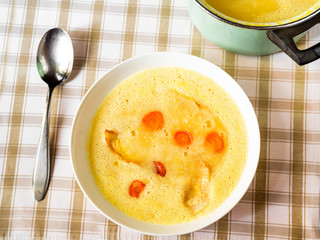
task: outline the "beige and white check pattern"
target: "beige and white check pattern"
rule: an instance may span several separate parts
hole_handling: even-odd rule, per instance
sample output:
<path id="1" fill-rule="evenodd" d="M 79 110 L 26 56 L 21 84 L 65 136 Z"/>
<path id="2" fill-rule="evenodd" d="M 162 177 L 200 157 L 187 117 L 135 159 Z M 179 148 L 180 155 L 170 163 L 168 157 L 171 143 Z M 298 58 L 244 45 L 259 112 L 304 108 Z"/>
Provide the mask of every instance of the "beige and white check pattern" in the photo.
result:
<path id="1" fill-rule="evenodd" d="M 0 185 L 0 239 L 9 239 L 182 239 L 318 239 L 320 151 L 320 60 L 300 68 L 282 53 L 261 57 L 252 57 L 237 55 L 224 51 L 204 39 L 194 27 L 189 19 L 184 0 L 80 0 L 1 0 L 0 5 Z M 221 67 L 235 78 L 248 95 L 256 111 L 261 131 L 261 156 L 256 176 L 250 188 L 238 205 L 227 215 L 219 221 L 199 231 L 182 236 L 154 237 L 133 232 L 117 225 L 102 216 L 85 198 L 75 180 L 68 151 L 71 125 L 76 110 L 87 89 L 109 69 L 125 59 L 158 51 L 166 51 L 188 53 L 204 58 Z M 49 189 L 45 200 L 38 203 L 33 200 L 31 182 L 47 89 L 37 73 L 35 62 L 38 43 L 45 32 L 54 27 L 63 27 L 70 35 L 74 45 L 75 55 L 74 70 L 69 81 L 54 91 L 51 110 L 51 149 L 54 165 Z M 300 43 L 302 47 L 312 45 L 320 41 L 320 26 L 312 29 Z"/>

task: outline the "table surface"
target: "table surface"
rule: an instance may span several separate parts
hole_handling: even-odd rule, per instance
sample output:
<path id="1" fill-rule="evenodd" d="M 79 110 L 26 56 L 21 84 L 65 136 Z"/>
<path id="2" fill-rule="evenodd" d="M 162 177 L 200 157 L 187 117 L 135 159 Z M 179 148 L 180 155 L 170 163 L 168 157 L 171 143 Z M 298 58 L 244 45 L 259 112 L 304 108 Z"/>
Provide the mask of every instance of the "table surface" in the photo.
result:
<path id="1" fill-rule="evenodd" d="M 74 1 L 34 0 L 1 0 L 0 8 L 0 141 L 0 238 L 21 239 L 39 238 L 54 239 L 229 239 L 314 239 L 318 238 L 319 195 L 320 107 L 320 60 L 300 68 L 283 53 L 260 57 L 251 57 L 234 54 L 223 50 L 204 39 L 189 19 L 184 0 L 109 0 L 104 2 L 87 0 Z M 100 214 L 85 197 L 78 186 L 73 173 L 69 153 L 69 141 L 72 121 L 82 98 L 90 86 L 112 67 L 129 58 L 160 51 L 167 51 L 193 54 L 214 63 L 229 73 L 246 92 L 256 112 L 261 132 L 261 154 L 257 173 L 247 193 L 231 212 L 217 222 L 201 230 L 181 236 L 156 237 L 140 234 L 117 225 Z M 51 108 L 51 152 L 54 163 L 49 189 L 45 200 L 38 202 L 33 200 L 31 180 L 47 93 L 47 88 L 38 75 L 35 62 L 38 43 L 45 32 L 54 27 L 61 27 L 69 33 L 73 42 L 75 54 L 74 68 L 70 80 L 54 91 Z M 315 26 L 300 43 L 304 47 L 320 42 L 320 28 Z"/>

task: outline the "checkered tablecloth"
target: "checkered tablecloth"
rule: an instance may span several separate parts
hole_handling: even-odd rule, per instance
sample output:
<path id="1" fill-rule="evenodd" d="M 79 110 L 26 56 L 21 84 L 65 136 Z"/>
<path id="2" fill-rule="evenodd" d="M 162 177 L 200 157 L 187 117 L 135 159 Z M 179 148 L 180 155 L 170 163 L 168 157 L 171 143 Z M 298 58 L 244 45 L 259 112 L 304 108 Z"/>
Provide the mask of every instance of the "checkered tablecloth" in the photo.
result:
<path id="1" fill-rule="evenodd" d="M 108 0 L 104 2 L 88 0 L 1 0 L 0 5 L 0 199 L 0 239 L 179 239 L 318 239 L 320 151 L 320 60 L 300 68 L 283 53 L 260 57 L 251 57 L 234 54 L 223 50 L 203 38 L 189 19 L 184 0 Z M 156 237 L 140 234 L 119 226 L 106 218 L 95 209 L 82 194 L 73 174 L 69 153 L 69 141 L 72 121 L 81 100 L 88 88 L 109 69 L 122 61 L 131 57 L 152 53 L 159 51 L 189 53 L 206 59 L 228 72 L 242 87 L 250 99 L 257 115 L 261 131 L 261 154 L 257 173 L 247 193 L 231 212 L 217 222 L 196 232 L 182 236 Z M 45 201 L 37 202 L 33 200 L 31 181 L 48 87 L 39 78 L 35 63 L 38 44 L 43 34 L 52 27 L 60 27 L 66 30 L 72 38 L 75 54 L 74 69 L 69 81 L 54 91 L 51 108 L 51 154 L 54 161 L 49 189 Z M 299 44 L 305 47 L 320 42 L 320 27 L 316 25 Z"/>

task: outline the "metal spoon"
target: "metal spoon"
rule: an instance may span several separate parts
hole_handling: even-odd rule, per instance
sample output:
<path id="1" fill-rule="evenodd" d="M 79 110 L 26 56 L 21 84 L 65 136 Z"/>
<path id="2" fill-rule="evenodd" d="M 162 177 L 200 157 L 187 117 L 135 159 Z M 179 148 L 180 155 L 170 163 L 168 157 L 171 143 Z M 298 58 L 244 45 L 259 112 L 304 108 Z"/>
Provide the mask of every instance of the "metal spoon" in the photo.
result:
<path id="1" fill-rule="evenodd" d="M 34 199 L 38 201 L 43 200 L 46 194 L 48 186 L 50 173 L 50 166 L 49 121 L 50 104 L 52 93 L 55 87 L 67 80 L 72 70 L 74 54 L 73 53 L 73 48 L 71 40 L 68 34 L 63 30 L 59 28 L 54 28 L 45 33 L 40 42 L 37 53 L 37 69 L 41 78 L 47 83 L 49 88 L 46 102 L 48 103 L 43 118 L 42 127 L 37 155 L 34 167 L 32 182 L 34 197 Z"/>

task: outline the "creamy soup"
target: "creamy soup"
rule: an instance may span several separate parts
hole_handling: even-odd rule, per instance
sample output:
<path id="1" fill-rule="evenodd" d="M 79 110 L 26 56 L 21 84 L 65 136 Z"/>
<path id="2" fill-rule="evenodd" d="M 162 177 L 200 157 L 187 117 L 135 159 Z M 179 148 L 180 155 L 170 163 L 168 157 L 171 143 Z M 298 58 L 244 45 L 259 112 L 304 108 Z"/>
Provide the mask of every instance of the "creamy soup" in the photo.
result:
<path id="1" fill-rule="evenodd" d="M 297 16 L 305 12 L 318 2 L 318 0 L 253 0 L 206 0 L 206 2 L 218 11 L 230 17 L 247 22 L 264 23 L 277 22 L 283 20 L 289 19 Z"/>
<path id="2" fill-rule="evenodd" d="M 91 168 L 98 187 L 105 198 L 121 211 L 134 218 L 151 223 L 162 224 L 174 224 L 187 222 L 210 213 L 224 202 L 234 189 L 238 182 L 246 162 L 247 152 L 247 134 L 245 125 L 239 110 L 229 95 L 218 85 L 208 78 L 195 72 L 181 68 L 167 67 L 148 69 L 134 74 L 114 88 L 106 97 L 99 109 L 93 121 L 88 147 Z"/>

